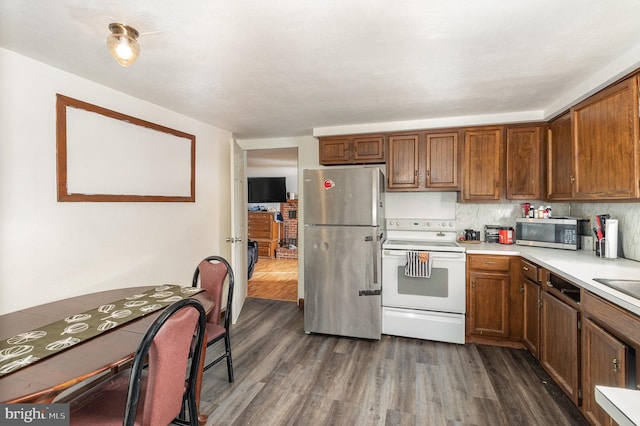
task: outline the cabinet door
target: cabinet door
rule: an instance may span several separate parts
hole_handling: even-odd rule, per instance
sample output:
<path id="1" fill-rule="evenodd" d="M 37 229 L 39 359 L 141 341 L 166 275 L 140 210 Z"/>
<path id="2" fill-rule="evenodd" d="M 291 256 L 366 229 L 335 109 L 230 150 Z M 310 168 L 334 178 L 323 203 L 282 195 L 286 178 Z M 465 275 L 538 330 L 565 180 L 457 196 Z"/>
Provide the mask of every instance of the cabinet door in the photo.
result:
<path id="1" fill-rule="evenodd" d="M 541 135 L 541 128 L 537 126 L 535 127 L 519 128 L 507 128 L 506 150 L 507 186 L 506 191 L 508 199 L 533 199 L 535 200 L 543 198 L 541 190 L 543 181 L 543 176 L 541 172 L 541 166 L 543 161 L 543 157 Z"/>
<path id="2" fill-rule="evenodd" d="M 541 290 L 539 285 L 527 279 L 523 279 L 522 284 L 524 292 L 524 308 L 523 342 L 535 358 L 539 358 L 540 326 L 540 294 Z"/>
<path id="3" fill-rule="evenodd" d="M 411 189 L 419 187 L 419 180 L 418 176 L 419 164 L 419 137 L 416 133 L 409 135 L 396 135 L 390 136 L 388 142 L 389 152 L 389 156 L 387 164 L 388 184 L 388 189 L 393 190 Z"/>
<path id="4" fill-rule="evenodd" d="M 362 136 L 353 138 L 353 159 L 355 163 L 384 163 L 384 137 L 380 135 L 373 135 L 371 136 Z"/>
<path id="5" fill-rule="evenodd" d="M 552 121 L 549 126 L 547 133 L 547 198 L 550 200 L 568 200 L 572 198 L 573 194 L 573 159 L 571 129 L 571 115 L 568 113 Z"/>
<path id="6" fill-rule="evenodd" d="M 449 132 L 451 133 L 429 134 L 425 134 L 426 144 L 426 187 L 431 188 L 436 188 L 457 189 L 459 185 L 458 158 L 458 132 Z"/>
<path id="7" fill-rule="evenodd" d="M 583 388 L 583 412 L 592 425 L 608 425 L 613 424 L 611 419 L 595 400 L 595 386 L 599 385 L 615 387 L 627 387 L 627 363 L 629 348 L 590 320 L 586 319 L 583 323 L 582 334 L 582 357 L 583 368 L 582 372 Z"/>
<path id="8" fill-rule="evenodd" d="M 339 164 L 346 164 L 350 162 L 350 157 L 349 153 L 350 147 L 350 139 L 347 137 L 332 137 L 330 138 L 323 138 L 319 139 L 319 162 L 324 165 Z"/>
<path id="9" fill-rule="evenodd" d="M 490 129 L 469 130 L 465 131 L 465 176 L 463 188 L 463 199 L 467 201 L 482 200 L 500 200 L 502 180 L 501 178 L 502 128 L 492 128 Z"/>
<path id="10" fill-rule="evenodd" d="M 541 323 L 540 360 L 543 367 L 560 387 L 565 392 L 575 405 L 579 405 L 579 352 L 578 318 L 579 312 L 546 292 L 542 292 Z"/>
<path id="11" fill-rule="evenodd" d="M 575 184 L 574 198 L 579 199 L 625 199 L 639 197 L 638 164 L 638 94 L 637 77 L 633 77 L 603 91 L 572 108 Z"/>
<path id="12" fill-rule="evenodd" d="M 505 338 L 509 337 L 509 273 L 494 273 L 471 271 L 469 277 L 470 277 L 469 308 L 468 317 L 469 334 L 480 336 L 502 337 Z"/>

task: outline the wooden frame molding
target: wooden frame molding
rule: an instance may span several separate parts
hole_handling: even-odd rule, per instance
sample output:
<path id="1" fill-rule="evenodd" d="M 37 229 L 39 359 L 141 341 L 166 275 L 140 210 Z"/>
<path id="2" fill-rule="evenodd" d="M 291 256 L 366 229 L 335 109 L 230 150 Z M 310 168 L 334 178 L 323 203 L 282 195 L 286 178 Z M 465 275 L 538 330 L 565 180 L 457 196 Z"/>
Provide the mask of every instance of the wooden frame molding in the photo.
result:
<path id="1" fill-rule="evenodd" d="M 94 105 L 59 94 L 57 94 L 56 106 L 57 196 L 58 202 L 195 202 L 195 136 L 190 134 Z M 150 148 L 153 144 L 148 141 L 140 142 L 140 147 L 136 146 L 135 138 L 131 140 L 132 152 L 128 158 L 128 152 L 113 151 L 109 153 L 111 158 L 126 160 L 132 160 L 127 163 L 129 168 L 148 179 L 141 186 L 153 181 L 149 176 L 164 177 L 165 169 L 167 174 L 174 173 L 180 189 L 150 188 L 149 193 L 137 193 L 138 188 L 132 189 L 133 193 L 128 192 L 120 193 L 116 190 L 104 189 L 109 187 L 111 177 L 98 175 L 97 179 L 102 181 L 96 191 L 90 190 L 74 191 L 73 185 L 70 193 L 69 188 L 71 183 L 69 173 L 71 162 L 69 155 L 70 144 L 74 143 L 69 129 L 68 112 L 69 108 L 100 115 L 96 119 L 109 125 L 110 121 L 104 118 L 116 120 L 114 127 L 121 134 L 130 125 L 139 127 L 131 127 L 132 135 L 150 131 L 160 132 L 157 139 L 166 145 L 174 147 L 180 154 L 176 160 L 169 155 L 153 157 L 153 161 L 149 161 Z M 129 140 L 120 136 L 114 139 L 113 147 L 105 146 L 110 144 L 95 145 L 106 148 L 116 150 L 128 145 Z M 95 139 L 108 140 L 109 136 L 97 135 Z M 84 185 L 92 185 L 76 177 Z M 152 132 L 147 136 L 154 140 Z M 162 179 L 158 179 L 158 185 L 162 185 Z M 189 147 L 185 148 L 183 143 L 189 143 Z"/>

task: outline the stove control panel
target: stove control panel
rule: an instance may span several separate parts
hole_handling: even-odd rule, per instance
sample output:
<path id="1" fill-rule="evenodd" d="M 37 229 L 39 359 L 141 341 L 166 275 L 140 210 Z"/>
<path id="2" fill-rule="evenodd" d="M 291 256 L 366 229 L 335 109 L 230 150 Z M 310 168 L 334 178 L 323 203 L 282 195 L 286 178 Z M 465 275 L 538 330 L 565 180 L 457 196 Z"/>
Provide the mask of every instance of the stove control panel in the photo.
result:
<path id="1" fill-rule="evenodd" d="M 386 219 L 386 226 L 387 230 L 410 231 L 455 231 L 455 220 L 429 219 Z"/>

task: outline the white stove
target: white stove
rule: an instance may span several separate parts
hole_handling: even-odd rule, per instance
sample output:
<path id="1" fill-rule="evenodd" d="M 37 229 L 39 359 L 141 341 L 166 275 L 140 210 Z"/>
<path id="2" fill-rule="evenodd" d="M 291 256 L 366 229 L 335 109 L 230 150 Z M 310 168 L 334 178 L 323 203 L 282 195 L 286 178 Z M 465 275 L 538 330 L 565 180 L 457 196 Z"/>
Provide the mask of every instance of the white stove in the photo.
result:
<path id="1" fill-rule="evenodd" d="M 394 335 L 463 344 L 465 337 L 465 271 L 466 261 L 465 248 L 456 242 L 455 222 L 450 220 L 400 219 L 386 219 L 387 239 L 383 244 L 382 265 L 383 280 L 382 285 L 382 330 L 384 334 Z M 410 253 L 415 252 L 428 252 L 429 273 L 424 276 L 407 275 L 405 268 Z"/>

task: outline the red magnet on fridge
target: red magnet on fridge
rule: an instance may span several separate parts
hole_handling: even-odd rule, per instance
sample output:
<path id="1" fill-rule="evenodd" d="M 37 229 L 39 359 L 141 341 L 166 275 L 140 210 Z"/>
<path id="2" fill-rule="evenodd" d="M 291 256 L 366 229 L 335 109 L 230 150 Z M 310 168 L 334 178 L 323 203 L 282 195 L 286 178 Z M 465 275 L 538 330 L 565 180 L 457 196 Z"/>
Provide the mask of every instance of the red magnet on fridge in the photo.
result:
<path id="1" fill-rule="evenodd" d="M 325 189 L 330 189 L 334 187 L 335 186 L 335 182 L 333 180 L 329 179 L 325 179 L 323 183 L 324 190 Z"/>

